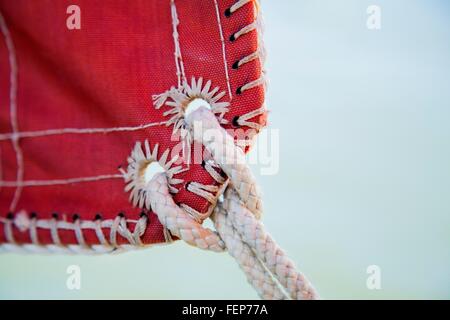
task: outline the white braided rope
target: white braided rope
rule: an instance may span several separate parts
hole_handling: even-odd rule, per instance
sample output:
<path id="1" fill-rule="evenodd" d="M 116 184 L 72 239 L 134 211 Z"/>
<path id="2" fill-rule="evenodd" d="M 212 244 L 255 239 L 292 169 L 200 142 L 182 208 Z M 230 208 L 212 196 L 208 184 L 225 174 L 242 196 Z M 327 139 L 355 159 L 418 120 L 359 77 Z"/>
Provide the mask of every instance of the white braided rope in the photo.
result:
<path id="1" fill-rule="evenodd" d="M 170 196 L 165 178 L 162 174 L 157 175 L 149 182 L 148 191 L 152 200 L 152 208 L 158 216 L 161 222 L 165 226 L 173 233 L 189 244 L 216 251 L 222 251 L 226 248 L 230 255 L 234 257 L 252 285 L 263 299 L 317 299 L 318 295 L 307 279 L 300 272 L 296 271 L 293 263 L 269 235 L 265 231 L 262 224 L 258 219 L 262 211 L 260 191 L 250 170 L 245 162 L 243 150 L 235 146 L 233 140 L 221 126 L 212 113 L 202 106 L 189 116 L 194 139 L 204 144 L 205 148 L 210 152 L 213 158 L 229 176 L 231 182 L 225 194 L 224 201 L 218 203 L 212 216 L 218 234 L 211 230 L 204 228 L 174 203 Z"/>
<path id="2" fill-rule="evenodd" d="M 271 274 L 264 265 L 253 252 L 250 246 L 246 243 L 237 229 L 233 227 L 232 222 L 224 211 L 219 211 L 217 206 L 211 218 L 213 219 L 215 227 L 223 240 L 229 253 L 236 261 L 245 274 L 249 283 L 254 287 L 258 294 L 262 299 L 273 300 L 282 300 L 286 299 L 285 293 L 281 290 Z"/>
<path id="3" fill-rule="evenodd" d="M 149 195 L 152 210 L 156 213 L 161 223 L 174 235 L 191 245 L 201 248 L 219 252 L 224 251 L 225 245 L 216 232 L 202 226 L 175 203 L 172 198 L 169 192 L 168 183 L 167 179 L 163 173 L 157 173 L 148 184 L 146 190 Z"/>
<path id="4" fill-rule="evenodd" d="M 287 292 L 290 298 L 297 300 L 312 299 L 318 299 L 318 294 L 303 274 L 297 271 L 293 262 L 265 230 L 263 224 L 255 218 L 255 217 L 243 204 L 235 190 L 228 188 L 225 195 L 223 203 L 216 207 L 216 211 L 219 215 L 224 216 L 234 230 L 241 236 L 243 241 L 250 247 L 253 253 L 272 274 L 279 282 Z"/>
<path id="5" fill-rule="evenodd" d="M 204 145 L 215 161 L 227 175 L 247 208 L 259 219 L 262 211 L 262 207 L 261 192 L 250 169 L 247 164 L 243 150 L 235 145 L 234 139 L 221 127 L 213 113 L 204 107 L 200 107 L 195 111 L 188 115 L 187 123 L 190 123 L 193 130 L 193 136 L 194 140 Z"/>

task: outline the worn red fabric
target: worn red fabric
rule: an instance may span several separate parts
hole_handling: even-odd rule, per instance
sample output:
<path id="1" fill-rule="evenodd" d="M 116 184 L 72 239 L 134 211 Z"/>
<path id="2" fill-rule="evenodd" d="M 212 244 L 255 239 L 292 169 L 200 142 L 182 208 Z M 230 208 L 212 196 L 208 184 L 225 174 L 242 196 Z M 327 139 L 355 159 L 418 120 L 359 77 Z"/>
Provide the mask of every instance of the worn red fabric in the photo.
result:
<path id="1" fill-rule="evenodd" d="M 155 110 L 151 96 L 163 92 L 177 84 L 170 0 L 141 1 L 49 0 L 34 1 L 24 0 L 1 0 L 0 10 L 13 42 L 17 64 L 17 132 L 41 131 L 51 129 L 132 127 L 168 119 L 162 115 L 166 108 Z M 202 77 L 228 93 L 222 100 L 231 102 L 230 110 L 224 117 L 231 122 L 225 127 L 232 128 L 233 118 L 263 106 L 264 90 L 261 85 L 236 95 L 239 87 L 262 76 L 259 58 L 234 70 L 232 63 L 258 50 L 257 31 L 249 32 L 233 42 L 229 41 L 229 36 L 256 20 L 255 3 L 248 3 L 228 17 L 223 12 L 236 2 L 232 0 L 216 0 L 225 42 L 225 62 L 214 0 L 175 0 L 179 21 L 178 30 L 186 77 Z M 32 137 L 23 137 L 18 140 L 24 163 L 23 181 L 44 181 L 119 174 L 118 167 L 127 167 L 127 158 L 136 142 L 147 139 L 152 143 L 160 143 L 160 152 L 173 146 L 171 139 L 172 127 L 158 126 L 141 130 L 118 132 L 81 134 L 69 133 Z M 10 212 L 10 206 L 17 188 L 6 184 L 17 180 L 18 164 L 12 138 L 0 140 L 1 187 L 0 192 L 0 243 L 6 242 L 4 219 L 13 219 L 21 212 L 30 215 L 35 212 L 37 219 L 56 219 L 71 221 L 75 213 L 83 220 L 93 220 L 99 213 L 103 219 L 113 219 L 121 212 L 129 219 L 138 219 L 141 211 L 130 204 L 123 179 L 117 178 L 86 182 L 41 186 L 24 186 L 14 209 Z M 1 33 L 0 44 L 0 135 L 13 132 L 11 113 L 10 53 L 5 36 Z M 209 202 L 182 187 L 174 197 L 176 202 L 185 203 L 202 213 L 208 209 Z M 149 224 L 142 239 L 145 244 L 164 242 L 163 229 L 156 216 L 149 212 Z M 208 185 L 216 183 L 200 164 L 192 164 L 187 172 L 178 175 L 187 182 L 194 180 Z M 66 25 L 67 7 L 74 4 L 81 8 L 81 30 L 69 30 Z M 14 227 L 14 238 L 17 243 L 31 243 L 29 232 Z M 58 230 L 62 244 L 77 243 L 74 231 Z M 49 230 L 39 229 L 38 236 L 41 245 L 53 242 Z M 88 244 L 100 243 L 94 231 L 85 230 L 84 236 Z M 229 75 L 230 92 L 228 92 L 225 65 Z M 261 123 L 265 120 L 263 115 L 252 120 Z M 119 236 L 119 243 L 129 243 L 126 239 Z M 104 230 L 105 238 L 109 230 Z"/>

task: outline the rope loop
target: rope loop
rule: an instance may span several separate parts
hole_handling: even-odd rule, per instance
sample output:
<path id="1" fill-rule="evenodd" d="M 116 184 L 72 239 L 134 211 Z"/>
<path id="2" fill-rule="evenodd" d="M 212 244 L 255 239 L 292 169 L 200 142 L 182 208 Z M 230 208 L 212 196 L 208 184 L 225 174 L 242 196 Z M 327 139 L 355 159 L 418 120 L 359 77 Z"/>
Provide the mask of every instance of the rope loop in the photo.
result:
<path id="1" fill-rule="evenodd" d="M 167 177 L 162 173 L 156 173 L 148 184 L 147 191 L 149 194 L 151 208 L 157 215 L 161 223 L 174 235 L 191 245 L 204 249 L 220 252 L 225 251 L 225 245 L 216 232 L 204 227 L 176 204 L 173 199 L 169 191 Z"/>
<path id="2" fill-rule="evenodd" d="M 205 107 L 201 107 L 189 114 L 186 121 L 190 126 L 194 140 L 204 145 L 205 149 L 210 153 L 212 158 L 228 176 L 229 183 L 224 195 L 223 201 L 218 202 L 211 217 L 214 223 L 216 231 L 205 228 L 174 202 L 169 191 L 167 178 L 161 173 L 154 176 L 147 186 L 147 191 L 150 197 L 152 210 L 157 214 L 160 221 L 171 233 L 177 236 L 189 244 L 202 248 L 219 252 L 227 250 L 235 259 L 246 275 L 249 282 L 263 299 L 319 299 L 318 294 L 303 274 L 297 271 L 293 263 L 265 230 L 263 225 L 259 220 L 262 213 L 261 192 L 250 169 L 246 164 L 244 152 L 240 147 L 236 146 L 234 140 L 220 125 L 213 113 Z"/>

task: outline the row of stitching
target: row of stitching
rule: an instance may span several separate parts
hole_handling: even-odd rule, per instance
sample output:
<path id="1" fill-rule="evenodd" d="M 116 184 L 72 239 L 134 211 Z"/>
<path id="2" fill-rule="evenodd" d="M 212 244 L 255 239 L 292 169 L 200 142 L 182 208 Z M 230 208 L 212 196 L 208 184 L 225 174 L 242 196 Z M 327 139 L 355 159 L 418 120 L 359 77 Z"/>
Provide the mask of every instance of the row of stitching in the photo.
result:
<path id="1" fill-rule="evenodd" d="M 10 122 L 13 134 L 12 145 L 16 155 L 17 168 L 16 179 L 17 185 L 10 205 L 9 210 L 15 210 L 20 198 L 23 188 L 20 184 L 23 180 L 25 168 L 24 161 L 23 152 L 19 142 L 19 138 L 17 136 L 19 129 L 17 117 L 17 110 L 18 70 L 17 60 L 15 51 L 15 47 L 10 33 L 2 13 L 0 11 L 0 30 L 3 35 L 8 52 L 8 56 L 10 69 L 10 90 L 9 94 L 10 102 Z"/>
<path id="2" fill-rule="evenodd" d="M 0 217 L 0 223 L 4 223 L 4 232 L 7 242 L 15 245 L 19 245 L 14 236 L 13 228 L 15 227 L 24 233 L 28 230 L 32 245 L 42 246 L 39 240 L 38 233 L 38 229 L 45 229 L 50 230 L 52 244 L 60 247 L 67 246 L 61 242 L 59 235 L 59 230 L 70 230 L 74 232 L 78 245 L 87 249 L 91 246 L 86 243 L 83 233 L 86 230 L 94 230 L 98 240 L 101 245 L 112 250 L 121 246 L 117 241 L 117 234 L 126 239 L 130 245 L 139 246 L 143 245 L 141 238 L 147 228 L 148 218 L 146 214 L 142 212 L 138 220 L 126 219 L 124 214 L 120 213 L 113 219 L 108 219 L 102 220 L 101 215 L 96 215 L 95 220 L 81 220 L 77 214 L 73 215 L 73 222 L 58 220 L 58 215 L 54 213 L 52 219 L 38 219 L 36 214 L 32 212 L 29 216 L 23 211 L 15 215 L 10 212 L 6 218 Z M 102 229 L 109 229 L 109 242 L 105 236 Z M 134 224 L 133 232 L 128 227 L 129 223 Z"/>
<path id="3" fill-rule="evenodd" d="M 58 246 L 53 244 L 45 245 L 23 244 L 19 245 L 11 243 L 4 243 L 0 245 L 0 253 L 5 252 L 28 253 L 37 253 L 74 254 L 84 254 L 91 255 L 95 254 L 116 253 L 127 251 L 134 250 L 138 248 L 144 248 L 131 245 L 120 245 L 114 248 L 108 246 L 100 245 L 92 245 L 88 247 L 83 246 L 79 245 L 74 245 Z"/>
<path id="4" fill-rule="evenodd" d="M 187 190 L 202 197 L 207 200 L 210 204 L 209 210 L 205 213 L 201 213 L 186 204 L 180 203 L 179 205 L 195 219 L 201 221 L 210 214 L 211 210 L 215 204 L 220 193 L 219 187 L 211 185 L 205 185 L 194 182 L 189 182 L 186 186 Z M 261 31 L 260 16 L 258 8 L 254 8 L 258 11 L 257 19 L 231 35 L 229 41 L 235 41 L 245 34 L 255 30 L 258 30 L 258 49 L 254 52 L 233 63 L 232 69 L 237 69 L 243 65 L 257 59 L 261 60 L 259 61 L 263 66 L 264 50 L 260 45 Z M 235 126 L 247 126 L 254 129 L 259 130 L 264 126 L 259 123 L 250 121 L 252 118 L 265 113 L 265 107 L 263 106 L 254 111 L 249 112 L 234 119 Z M 204 161 L 202 165 L 212 178 L 219 184 L 224 184 L 226 179 L 216 171 L 210 161 Z M 236 92 L 238 95 L 249 89 L 265 84 L 264 74 L 261 74 L 261 77 L 245 84 L 238 88 Z M 225 10 L 225 17 L 230 18 L 232 14 L 248 3 L 256 3 L 251 0 L 239 0 L 229 8 Z M 239 141 L 239 144 L 245 146 L 250 141 Z M 219 22 L 221 37 L 223 43 L 223 37 L 222 30 Z M 223 114 L 221 118 L 221 123 L 227 123 L 223 121 Z M 229 84 L 228 73 L 227 75 L 227 81 Z M 220 17 L 218 14 L 218 19 L 220 22 Z M 217 2 L 216 9 L 217 11 Z"/>
<path id="5" fill-rule="evenodd" d="M 258 43 L 257 50 L 242 58 L 236 61 L 232 64 L 232 68 L 236 70 L 245 64 L 255 60 L 259 60 L 261 67 L 261 75 L 260 77 L 242 85 L 236 89 L 236 94 L 241 95 L 246 91 L 261 85 L 265 87 L 266 83 L 263 67 L 265 58 L 265 51 L 264 46 L 262 43 L 262 18 L 258 6 L 258 2 L 254 0 L 238 0 L 230 7 L 225 10 L 224 15 L 228 18 L 232 17 L 233 13 L 242 8 L 243 6 L 251 3 L 256 11 L 257 12 L 255 21 L 243 27 L 236 32 L 230 35 L 229 40 L 232 42 L 236 41 L 245 34 L 255 31 L 257 32 L 257 39 Z M 250 121 L 250 119 L 265 113 L 265 106 L 263 104 L 259 109 L 237 117 L 233 120 L 233 124 L 235 127 L 246 126 L 258 130 L 265 126 L 256 122 Z"/>

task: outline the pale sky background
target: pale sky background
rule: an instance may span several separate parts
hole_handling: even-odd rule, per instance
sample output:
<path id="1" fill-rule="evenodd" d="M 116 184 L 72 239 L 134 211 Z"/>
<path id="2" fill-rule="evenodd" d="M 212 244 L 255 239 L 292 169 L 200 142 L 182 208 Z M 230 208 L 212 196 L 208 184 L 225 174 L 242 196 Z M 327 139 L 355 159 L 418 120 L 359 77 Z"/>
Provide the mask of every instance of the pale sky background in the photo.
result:
<path id="1" fill-rule="evenodd" d="M 450 299 L 450 58 L 450 2 L 443 0 L 388 0 L 375 2 L 362 0 L 286 0 L 262 2 L 266 28 L 265 39 L 268 56 L 266 67 L 270 81 L 267 102 L 270 111 L 270 128 L 280 129 L 280 171 L 275 175 L 258 177 L 265 195 L 264 222 L 268 230 L 314 284 L 323 298 L 368 299 L 417 298 Z M 234 262 L 227 254 L 207 253 L 179 242 L 173 245 L 110 256 L 26 256 L 10 254 L 0 254 L 0 298 L 59 298 L 68 299 L 91 298 L 222 299 L 252 299 L 258 297 Z M 78 292 L 66 289 L 66 267 L 73 264 L 80 265 L 82 273 L 82 288 Z M 371 31 L 366 28 L 366 8 L 373 3 L 382 9 L 381 31 Z M 375 264 L 381 268 L 381 290 L 368 290 L 366 268 Z"/>

